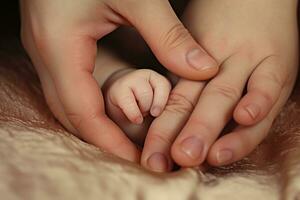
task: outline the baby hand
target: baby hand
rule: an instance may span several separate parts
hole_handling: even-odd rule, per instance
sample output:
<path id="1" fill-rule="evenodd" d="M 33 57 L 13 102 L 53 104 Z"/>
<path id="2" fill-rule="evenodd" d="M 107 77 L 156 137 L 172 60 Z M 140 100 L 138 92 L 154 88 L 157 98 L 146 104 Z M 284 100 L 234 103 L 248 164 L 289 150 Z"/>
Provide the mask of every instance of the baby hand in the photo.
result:
<path id="1" fill-rule="evenodd" d="M 171 85 L 167 78 L 152 70 L 146 69 L 135 70 L 130 68 L 114 73 L 103 86 L 107 113 L 114 122 L 118 124 L 129 137 L 136 142 L 141 143 L 141 138 L 145 138 L 142 135 L 147 133 L 147 129 L 150 125 L 152 119 L 149 119 L 149 114 L 154 117 L 156 117 L 160 115 L 166 106 L 171 88 Z M 144 119 L 147 115 L 148 117 L 145 121 Z"/>

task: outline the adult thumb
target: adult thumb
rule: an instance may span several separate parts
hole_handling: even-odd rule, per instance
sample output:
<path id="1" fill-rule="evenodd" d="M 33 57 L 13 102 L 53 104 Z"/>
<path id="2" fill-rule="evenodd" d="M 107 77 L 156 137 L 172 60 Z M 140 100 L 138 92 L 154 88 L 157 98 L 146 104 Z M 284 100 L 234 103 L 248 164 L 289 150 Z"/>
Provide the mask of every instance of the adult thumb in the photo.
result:
<path id="1" fill-rule="evenodd" d="M 143 37 L 157 58 L 167 69 L 181 77 L 194 80 L 205 80 L 214 76 L 218 71 L 218 64 L 194 39 L 178 18 L 172 8 L 169 2 L 165 0 L 149 1 L 141 1 L 131 1 L 130 5 L 127 1 L 117 1 L 125 4 L 123 5 L 119 5 L 115 7 L 116 11 L 128 20 L 139 32 Z"/>

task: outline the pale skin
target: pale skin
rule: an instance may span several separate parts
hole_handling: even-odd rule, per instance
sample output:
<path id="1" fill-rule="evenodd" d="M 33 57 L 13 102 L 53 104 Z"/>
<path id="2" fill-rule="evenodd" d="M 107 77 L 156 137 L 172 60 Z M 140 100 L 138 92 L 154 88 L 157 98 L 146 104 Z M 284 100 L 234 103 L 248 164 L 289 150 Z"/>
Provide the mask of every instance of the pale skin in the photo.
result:
<path id="1" fill-rule="evenodd" d="M 297 72 L 298 50 L 298 40 L 296 20 L 297 0 L 238 1 L 196 0 L 190 2 L 183 19 L 188 29 L 192 32 L 195 39 L 221 64 L 220 73 L 208 83 L 192 81 L 181 80 L 172 91 L 164 112 L 152 123 L 147 136 L 141 159 L 142 165 L 150 170 L 163 172 L 171 170 L 174 161 L 182 166 L 197 166 L 207 159 L 210 164 L 218 166 L 231 163 L 242 158 L 251 152 L 265 137 L 274 119 L 286 101 L 293 87 Z M 50 23 L 54 21 L 51 12 L 37 13 L 34 6 L 23 6 L 24 25 L 23 32 L 23 41 L 33 60 L 41 79 L 48 103 L 58 119 L 70 130 L 87 141 L 121 157 L 134 161 L 140 160 L 138 150 L 110 120 L 103 114 L 104 106 L 99 88 L 89 74 L 88 79 L 81 79 L 94 70 L 89 68 L 76 72 L 77 66 L 94 66 L 92 61 L 95 47 L 85 38 L 103 30 L 91 30 L 92 25 L 100 23 L 100 17 L 91 19 L 85 16 L 79 20 L 71 14 L 62 26 L 78 36 L 72 38 L 68 32 L 60 35 Z M 146 21 L 132 23 L 141 33 L 163 65 L 184 78 L 196 78 L 188 75 L 196 74 L 188 68 L 196 63 L 180 59 L 190 46 L 196 47 L 194 41 L 187 37 L 188 32 L 181 28 L 171 29 L 179 20 L 171 16 L 171 21 L 160 22 L 166 17 L 145 14 L 143 8 L 165 14 L 168 6 L 157 1 L 155 7 L 147 3 L 143 5 L 136 3 L 143 12 L 132 14 L 129 4 L 120 7 L 130 9 L 119 12 L 121 16 L 132 15 L 126 19 L 142 19 Z M 216 140 L 222 129 L 232 117 L 239 123 L 238 127 L 230 133 Z M 215 74 L 217 67 L 198 71 L 197 77 L 208 78 Z M 213 61 L 203 57 L 196 62 L 202 66 L 217 66 Z M 157 31 L 169 33 L 162 43 L 157 37 Z M 31 15 L 44 16 L 36 18 L 46 21 L 37 22 L 26 16 L 27 10 Z M 96 120 L 76 121 L 70 113 L 82 119 L 91 119 L 87 116 L 94 116 Z M 79 23 L 83 19 L 94 23 L 84 26 Z M 80 87 L 73 89 L 72 85 L 78 86 L 78 77 L 81 77 Z M 89 105 L 90 109 L 82 111 L 81 105 Z M 43 4 L 43 1 L 32 1 L 31 5 Z M 242 97 L 242 91 L 247 85 L 247 93 Z M 46 29 L 37 29 L 45 24 L 49 24 Z M 46 41 L 40 40 L 42 36 L 48 36 Z M 189 138 L 189 145 L 181 145 Z M 60 7 L 52 10 L 59 14 Z M 175 50 L 167 51 L 165 45 L 170 48 Z M 94 3 L 92 7 L 86 6 L 87 10 L 95 7 Z M 47 4 L 44 9 L 51 10 Z M 62 78 L 59 74 L 69 75 Z M 101 26 L 112 30 L 110 26 Z M 72 70 L 64 66 L 73 66 Z M 126 23 L 121 20 L 117 24 Z M 60 36 L 65 39 L 60 41 Z M 80 96 L 85 96 L 84 101 Z"/>
<path id="2" fill-rule="evenodd" d="M 210 51 L 222 64 L 220 74 L 208 83 L 184 80 L 180 80 L 171 93 L 166 109 L 151 125 L 142 156 L 142 164 L 151 170 L 162 172 L 172 170 L 173 159 L 182 166 L 196 166 L 201 164 L 206 158 L 209 163 L 217 166 L 231 163 L 242 158 L 251 152 L 266 136 L 273 121 L 286 101 L 293 87 L 297 72 L 298 49 L 297 42 L 298 36 L 296 23 L 295 0 L 274 6 L 271 2 L 264 2 L 256 5 L 246 1 L 239 3 L 235 2 L 239 9 L 235 8 L 230 4 L 230 9 L 224 9 L 227 5 L 223 5 L 213 1 L 208 2 L 204 0 L 191 2 L 183 18 L 187 26 L 198 40 L 204 43 Z M 196 147 L 196 151 L 202 153 L 202 157 L 196 157 L 188 148 L 196 143 L 191 141 L 185 148 L 188 154 L 182 152 L 180 141 L 186 137 L 190 137 L 193 130 L 199 130 L 193 136 L 199 137 L 207 148 L 202 150 Z M 238 123 L 237 127 L 226 135 L 215 141 L 224 127 L 232 117 Z M 250 17 L 243 8 L 248 9 L 253 8 L 256 12 L 252 15 L 261 16 L 260 21 L 255 20 L 254 16 Z M 203 29 L 196 24 L 209 24 L 208 20 L 216 20 L 211 31 L 206 25 Z M 220 12 L 215 13 L 204 8 L 211 6 L 211 9 L 221 8 Z M 225 29 L 223 22 L 219 20 L 219 15 L 228 20 Z M 243 12 L 248 18 L 246 22 L 239 19 Z M 280 32 L 284 26 L 286 38 L 281 37 Z M 247 92 L 243 97 L 242 92 L 247 83 Z M 212 17 L 206 19 L 198 13 L 208 16 L 211 12 Z M 271 6 L 268 13 L 262 5 Z M 201 41 L 201 35 L 207 35 L 208 39 Z M 113 118 L 118 123 L 118 114 Z M 236 35 L 227 30 L 232 30 Z M 274 24 L 273 20 L 279 22 Z"/>
<path id="3" fill-rule="evenodd" d="M 258 1 L 247 0 L 243 1 L 235 0 L 226 1 L 210 0 L 193 0 L 186 10 L 182 20 L 193 35 L 221 65 L 219 74 L 208 83 L 200 83 L 180 81 L 171 93 L 169 102 L 164 112 L 152 123 L 146 139 L 141 161 L 143 166 L 154 171 L 169 171 L 174 161 L 183 167 L 198 166 L 206 160 L 210 164 L 216 166 L 226 165 L 241 159 L 252 151 L 267 135 L 272 123 L 289 96 L 295 82 L 298 68 L 298 41 L 297 18 L 297 0 L 277 1 L 272 0 Z M 238 124 L 233 130 L 220 138 L 218 138 L 220 133 L 232 117 Z M 167 122 L 176 120 L 177 124 L 171 125 Z M 188 86 L 192 92 L 185 92 Z M 246 94 L 242 93 L 246 86 Z"/>
<path id="4" fill-rule="evenodd" d="M 142 146 L 146 136 L 149 127 L 154 117 L 158 117 L 164 110 L 171 90 L 171 83 L 166 77 L 150 69 L 137 69 L 121 59 L 113 53 L 103 48 L 99 48 L 99 52 L 97 56 L 96 61 L 94 76 L 102 90 L 104 95 L 105 105 L 107 115 L 118 125 L 135 144 Z"/>
<path id="5" fill-rule="evenodd" d="M 54 115 L 70 132 L 90 143 L 110 153 L 133 162 L 140 162 L 140 152 L 124 133 L 105 113 L 103 95 L 97 83 L 92 74 L 94 70 L 97 47 L 97 41 L 121 25 L 130 25 L 136 28 L 143 37 L 162 64 L 171 71 L 182 76 L 198 80 L 203 80 L 214 76 L 218 70 L 218 64 L 193 38 L 177 17 L 168 1 L 164 0 L 155 1 L 149 0 L 143 1 L 135 0 L 27 0 L 21 0 L 20 5 L 22 26 L 21 31 L 22 42 L 38 73 L 47 102 Z M 153 16 L 153 11 L 158 12 Z M 85 109 L 81 109 L 84 104 Z"/>

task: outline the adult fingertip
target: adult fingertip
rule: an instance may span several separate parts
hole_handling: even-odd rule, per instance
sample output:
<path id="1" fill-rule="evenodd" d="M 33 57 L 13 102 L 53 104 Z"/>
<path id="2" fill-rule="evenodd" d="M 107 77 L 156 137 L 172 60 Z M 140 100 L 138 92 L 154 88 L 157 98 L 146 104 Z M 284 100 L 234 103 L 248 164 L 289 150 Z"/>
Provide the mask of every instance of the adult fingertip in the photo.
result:
<path id="1" fill-rule="evenodd" d="M 235 161 L 234 159 L 235 157 L 234 152 L 235 154 L 234 150 L 229 147 L 229 146 L 233 145 L 234 147 L 234 144 L 228 145 L 222 145 L 218 140 L 212 147 L 209 152 L 207 157 L 207 161 L 209 164 L 209 165 L 217 167 L 224 166 L 230 164 Z"/>
<path id="2" fill-rule="evenodd" d="M 151 154 L 147 160 L 147 165 L 146 163 L 147 168 L 151 170 L 151 171 L 158 172 L 165 172 L 169 170 L 168 161 L 167 157 L 164 154 L 160 153 L 153 153 L 152 156 Z"/>
<path id="3" fill-rule="evenodd" d="M 230 163 L 231 163 L 231 162 L 233 158 L 233 151 L 229 149 L 225 149 L 218 151 L 216 154 L 216 159 L 215 157 L 216 163 L 219 166 L 226 165 Z"/>
<path id="4" fill-rule="evenodd" d="M 196 137 L 190 137 L 183 140 L 183 141 L 178 144 L 173 145 L 171 150 L 172 156 L 172 157 L 177 164 L 183 167 L 192 167 L 200 165 L 203 162 L 205 153 L 205 146 L 203 142 L 203 141 Z"/>
<path id="5" fill-rule="evenodd" d="M 233 117 L 234 117 L 235 121 L 241 125 L 243 125 L 248 126 L 253 125 L 259 121 L 261 117 L 262 111 L 262 110 L 261 106 L 254 102 L 247 104 L 243 105 L 243 104 L 240 105 L 235 109 Z"/>
<path id="6" fill-rule="evenodd" d="M 218 64 L 216 60 L 205 51 L 197 41 L 193 38 L 191 34 L 176 15 L 172 7 L 168 1 L 156 1 L 154 4 L 152 1 L 146 2 L 141 3 L 137 3 L 140 7 L 138 8 L 148 8 L 146 9 L 136 9 L 136 7 L 132 7 L 132 11 L 130 15 L 126 12 L 126 16 L 137 29 L 145 40 L 160 63 L 170 71 L 184 78 L 191 80 L 198 80 L 196 81 L 211 79 L 218 71 Z M 156 10 L 158 12 L 154 15 L 148 11 Z M 142 17 L 144 20 L 136 20 L 137 17 Z"/>

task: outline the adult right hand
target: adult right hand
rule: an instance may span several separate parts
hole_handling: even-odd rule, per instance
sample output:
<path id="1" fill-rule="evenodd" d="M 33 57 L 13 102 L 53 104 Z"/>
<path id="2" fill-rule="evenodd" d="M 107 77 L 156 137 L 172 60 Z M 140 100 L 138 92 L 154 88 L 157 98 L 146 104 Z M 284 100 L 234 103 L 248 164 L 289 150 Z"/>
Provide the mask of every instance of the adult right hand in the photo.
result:
<path id="1" fill-rule="evenodd" d="M 136 0 L 29 0 L 21 0 L 22 30 L 21 34 L 23 44 L 33 62 L 41 81 L 48 105 L 59 121 L 69 130 L 86 141 L 123 158 L 133 161 L 139 161 L 139 152 L 135 146 L 111 120 L 106 116 L 104 107 L 102 94 L 92 74 L 94 69 L 97 46 L 97 41 L 121 25 L 132 25 L 138 30 L 162 64 L 172 72 L 186 78 L 197 80 L 207 79 L 215 75 L 218 70 L 217 63 L 195 41 L 176 16 L 167 0 L 148 0 L 142 1 Z"/>
<path id="2" fill-rule="evenodd" d="M 221 65 L 218 75 L 206 83 L 189 81 L 181 79 L 171 93 L 167 106 L 163 113 L 152 123 L 147 136 L 143 150 L 142 161 L 143 166 L 155 171 L 167 171 L 171 169 L 173 161 L 184 167 L 198 166 L 205 161 L 214 166 L 228 165 L 243 158 L 252 152 L 263 140 L 267 135 L 274 120 L 289 97 L 296 79 L 298 68 L 299 49 L 298 44 L 297 7 L 297 1 L 293 0 L 287 1 L 275 0 L 255 1 L 247 1 L 234 0 L 230 1 L 208 0 L 192 0 L 189 4 L 183 17 L 185 23 L 196 39 L 202 43 L 206 48 Z M 232 118 L 237 122 L 237 126 L 220 136 L 226 126 Z M 285 37 L 282 36 L 282 29 L 285 33 Z"/>

